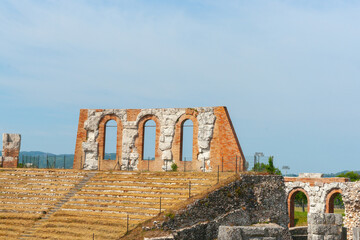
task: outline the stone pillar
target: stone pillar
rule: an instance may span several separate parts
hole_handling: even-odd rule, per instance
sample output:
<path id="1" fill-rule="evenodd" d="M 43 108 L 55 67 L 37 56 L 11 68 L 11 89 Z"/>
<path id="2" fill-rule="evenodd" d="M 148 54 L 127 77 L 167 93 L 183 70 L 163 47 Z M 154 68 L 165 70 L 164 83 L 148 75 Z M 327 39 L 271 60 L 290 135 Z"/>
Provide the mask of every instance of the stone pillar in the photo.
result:
<path id="1" fill-rule="evenodd" d="M 308 239 L 311 240 L 325 240 L 329 239 L 334 240 L 341 240 L 342 238 L 342 226 L 343 222 L 342 219 L 342 215 L 338 214 L 328 213 L 309 213 L 308 216 Z"/>
<path id="2" fill-rule="evenodd" d="M 4 133 L 3 136 L 3 148 L 1 162 L 1 166 L 5 168 L 16 168 L 18 163 L 20 150 L 21 140 L 21 135 L 19 134 L 10 134 Z"/>
<path id="3" fill-rule="evenodd" d="M 354 227 L 353 230 L 353 240 L 360 240 L 360 227 Z"/>

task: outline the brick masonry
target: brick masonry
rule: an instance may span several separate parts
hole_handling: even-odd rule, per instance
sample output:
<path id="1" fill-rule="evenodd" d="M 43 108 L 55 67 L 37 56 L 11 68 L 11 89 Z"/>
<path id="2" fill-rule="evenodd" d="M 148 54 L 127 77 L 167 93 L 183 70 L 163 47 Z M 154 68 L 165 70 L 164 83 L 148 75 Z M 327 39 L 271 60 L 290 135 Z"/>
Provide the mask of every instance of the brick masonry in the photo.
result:
<path id="1" fill-rule="evenodd" d="M 140 109 L 81 109 L 80 112 L 74 162 L 74 169 L 101 170 L 121 169 L 138 170 L 147 170 L 156 171 L 170 169 L 171 163 L 176 163 L 181 170 L 185 168 L 194 171 L 212 171 L 218 168 L 225 171 L 245 171 L 245 159 L 226 107 L 199 107 L 197 108 Z M 151 119 L 156 123 L 155 161 L 150 164 L 143 157 L 144 124 Z M 106 122 L 114 119 L 117 123 L 117 145 L 116 160 L 104 160 L 104 154 Z M 182 161 L 182 127 L 184 122 L 189 119 L 193 122 L 193 160 L 186 162 Z"/>

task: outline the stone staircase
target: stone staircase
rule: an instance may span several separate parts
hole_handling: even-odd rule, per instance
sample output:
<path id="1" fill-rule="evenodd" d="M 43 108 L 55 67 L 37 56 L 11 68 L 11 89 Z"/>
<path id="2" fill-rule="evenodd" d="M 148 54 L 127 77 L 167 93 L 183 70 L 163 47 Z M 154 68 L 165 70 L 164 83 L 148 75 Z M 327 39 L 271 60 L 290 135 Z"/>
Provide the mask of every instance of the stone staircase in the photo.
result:
<path id="1" fill-rule="evenodd" d="M 307 240 L 308 236 L 308 227 L 306 226 L 302 226 L 300 227 L 293 227 L 289 229 L 291 235 L 293 240 Z"/>
<path id="2" fill-rule="evenodd" d="M 37 237 L 34 234 L 39 226 L 41 226 L 43 222 L 47 221 L 51 215 L 60 209 L 65 203 L 69 201 L 69 199 L 75 195 L 96 173 L 94 172 L 90 172 L 63 197 L 60 201 L 55 204 L 53 208 L 44 215 L 40 220 L 36 221 L 34 225 L 29 229 L 24 232 L 20 237 L 19 239 L 26 239 L 33 238 Z"/>
<path id="3" fill-rule="evenodd" d="M 199 194 L 217 183 L 217 173 L 149 172 L 128 172 L 124 171 L 104 172 L 96 172 L 65 170 L 60 171 L 32 170 L 16 170 L 14 174 L 9 171 L 0 172 L 0 179 L 7 179 L 7 183 L 0 182 L 0 199 L 7 201 L 0 204 L 0 239 L 69 239 L 73 240 L 82 239 L 117 239 L 126 233 L 126 229 L 132 229 L 139 223 L 158 215 L 162 211 L 169 209 L 189 198 L 189 184 L 192 196 Z M 233 173 L 221 173 L 220 181 L 224 180 L 233 175 Z M 7 213 L 10 220 L 16 220 L 17 224 L 13 225 L 11 221 L 2 221 Z M 9 208 L 15 211 L 9 213 L 3 211 Z M 27 205 L 32 206 L 23 209 L 18 206 Z M 10 208 L 12 204 L 18 208 Z M 25 221 L 27 216 L 30 221 Z"/>
<path id="4" fill-rule="evenodd" d="M 0 239 L 17 239 L 26 231 L 32 228 L 35 223 L 47 215 L 63 197 L 70 192 L 72 188 L 81 181 L 86 174 L 86 172 L 75 171 L 71 170 L 58 170 L 36 169 L 0 169 Z"/>

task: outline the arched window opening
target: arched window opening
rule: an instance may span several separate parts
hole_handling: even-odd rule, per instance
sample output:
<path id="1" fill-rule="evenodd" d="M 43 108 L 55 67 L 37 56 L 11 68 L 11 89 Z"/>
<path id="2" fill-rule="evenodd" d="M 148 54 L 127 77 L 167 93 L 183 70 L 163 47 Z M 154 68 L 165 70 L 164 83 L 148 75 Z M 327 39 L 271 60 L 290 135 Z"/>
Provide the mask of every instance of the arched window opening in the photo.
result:
<path id="1" fill-rule="evenodd" d="M 113 120 L 110 120 L 106 123 L 105 128 L 105 135 L 104 154 L 103 159 L 108 160 L 114 160 L 116 159 L 117 139 L 117 122 Z"/>
<path id="2" fill-rule="evenodd" d="M 155 160 L 155 156 L 156 132 L 156 125 L 155 121 L 152 120 L 148 120 L 144 125 L 144 130 L 143 149 L 143 159 L 146 160 Z"/>
<path id="3" fill-rule="evenodd" d="M 181 161 L 192 161 L 193 157 L 193 132 L 194 128 L 193 123 L 190 119 L 188 119 L 184 121 L 181 128 Z"/>
<path id="4" fill-rule="evenodd" d="M 290 206 L 289 210 L 290 220 L 290 227 L 299 226 L 307 226 L 308 203 L 308 199 L 306 194 L 302 191 L 300 190 L 296 190 L 290 197 L 290 203 L 289 201 Z"/>
<path id="5" fill-rule="evenodd" d="M 341 214 L 344 216 L 345 216 L 345 212 L 344 205 L 342 198 L 342 196 L 340 190 L 335 190 L 331 192 L 330 192 L 327 198 L 327 200 L 326 204 L 327 204 L 326 208 L 326 212 L 329 213 L 334 213 Z"/>

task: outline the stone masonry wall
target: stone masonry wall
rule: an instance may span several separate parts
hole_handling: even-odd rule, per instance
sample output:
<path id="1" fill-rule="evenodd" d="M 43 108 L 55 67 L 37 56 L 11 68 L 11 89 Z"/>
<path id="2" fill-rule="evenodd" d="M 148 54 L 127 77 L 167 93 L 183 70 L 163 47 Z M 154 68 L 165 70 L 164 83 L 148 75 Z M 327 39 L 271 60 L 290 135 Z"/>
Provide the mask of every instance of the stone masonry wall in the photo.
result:
<path id="1" fill-rule="evenodd" d="M 276 224 L 259 224 L 252 226 L 220 226 L 217 240 L 273 240 L 283 240 L 287 233 L 287 229 Z"/>
<path id="2" fill-rule="evenodd" d="M 342 238 L 342 217 L 340 214 L 326 213 L 312 213 L 308 214 L 308 239 L 311 240 L 325 240 L 329 239 L 334 240 L 341 240 Z"/>
<path id="3" fill-rule="evenodd" d="M 290 235 L 287 229 L 288 221 L 286 202 L 285 189 L 283 177 L 277 176 L 240 175 L 239 179 L 231 183 L 212 192 L 208 195 L 201 199 L 197 200 L 186 208 L 174 213 L 174 216 L 160 223 L 154 223 L 154 226 L 162 229 L 172 231 L 174 239 L 199 240 L 209 240 L 217 238 L 219 226 L 249 226 L 253 224 L 266 223 L 273 223 L 277 224 L 286 230 L 283 234 L 281 239 L 290 239 Z"/>
<path id="4" fill-rule="evenodd" d="M 344 226 L 347 227 L 347 233 L 348 231 L 347 238 L 350 240 L 354 239 L 353 238 L 353 228 L 360 227 L 360 182 L 349 182 L 351 183 L 347 183 L 345 188 L 342 194 L 345 207 L 345 211 Z"/>
<path id="5" fill-rule="evenodd" d="M 325 213 L 326 205 L 326 199 L 329 192 L 334 189 L 338 189 L 345 190 L 346 186 L 346 182 L 340 181 L 343 180 L 339 178 L 334 180 L 333 182 L 325 183 L 318 179 L 314 179 L 314 181 L 303 182 L 300 178 L 295 181 L 290 183 L 289 181 L 285 182 L 287 195 L 294 189 L 304 189 L 307 194 L 309 198 L 308 200 L 309 204 L 309 213 Z"/>
<path id="6" fill-rule="evenodd" d="M 80 113 L 74 163 L 74 168 L 82 168 L 87 170 L 104 169 L 102 170 L 112 169 L 115 164 L 105 163 L 103 157 L 105 141 L 105 128 L 107 120 L 115 120 L 118 126 L 117 153 L 117 158 L 121 169 L 134 170 L 140 170 L 145 168 L 146 164 L 142 164 L 143 132 L 144 120 L 150 119 L 156 121 L 156 151 L 155 160 L 152 164 L 152 170 L 168 170 L 174 161 L 180 166 L 181 146 L 181 123 L 188 119 L 192 120 L 194 124 L 194 140 L 193 161 L 189 162 L 189 168 L 193 170 L 204 171 L 212 171 L 214 167 L 219 166 L 221 161 L 225 158 L 225 171 L 228 166 L 228 162 L 233 160 L 235 157 L 239 158 L 238 168 L 240 171 L 244 170 L 244 157 L 225 107 L 199 107 L 197 108 L 142 109 L 82 109 Z M 226 147 L 233 156 L 228 156 L 226 152 L 222 152 Z"/>
<path id="7" fill-rule="evenodd" d="M 304 175 L 303 173 L 302 177 L 296 178 L 285 178 L 285 181 L 288 205 L 288 209 L 291 209 L 291 196 L 297 192 L 295 191 L 304 191 L 308 198 L 309 210 L 310 215 L 318 213 L 321 214 L 327 213 L 330 204 L 329 201 L 331 195 L 340 193 L 342 195 L 342 199 L 344 203 L 345 209 L 344 225 L 347 229 L 347 239 L 352 240 L 353 236 L 352 232 L 354 227 L 360 227 L 360 182 L 348 182 L 350 179 L 342 178 L 319 178 L 319 174 L 314 177 L 311 175 Z M 291 216 L 291 210 L 289 210 Z"/>
<path id="8" fill-rule="evenodd" d="M 7 168 L 16 168 L 18 163 L 19 156 L 21 143 L 21 135 L 19 134 L 12 134 L 4 133 L 3 136 L 3 145 L 2 156 L 0 160 L 0 163 L 2 167 Z"/>

